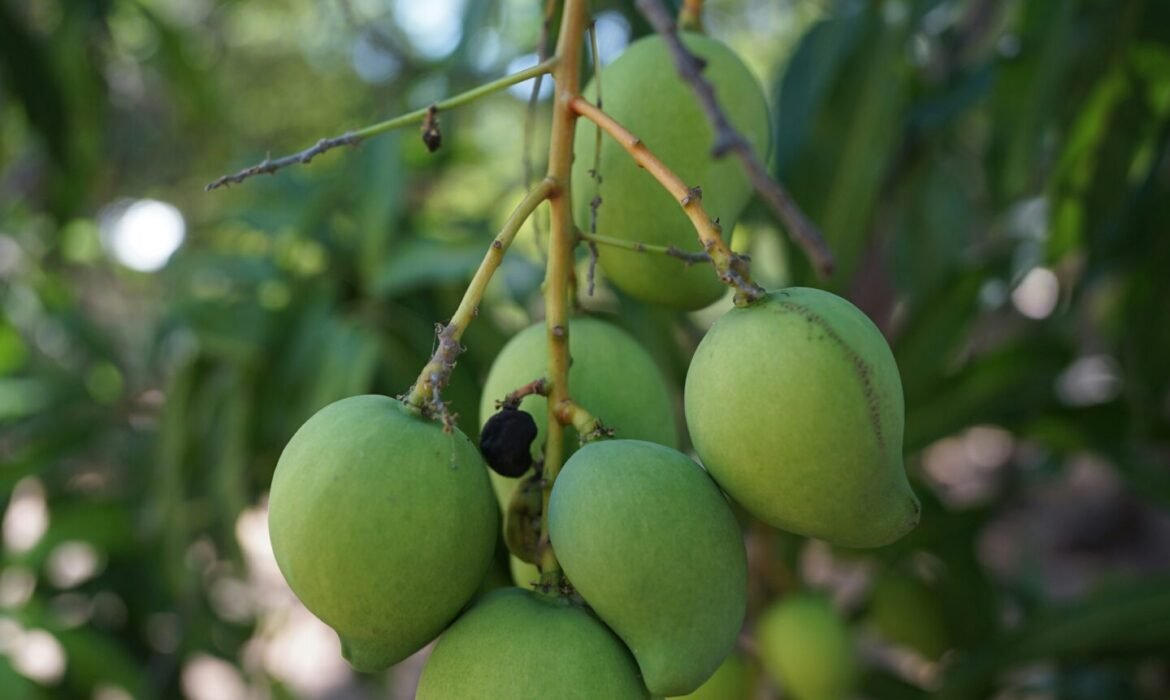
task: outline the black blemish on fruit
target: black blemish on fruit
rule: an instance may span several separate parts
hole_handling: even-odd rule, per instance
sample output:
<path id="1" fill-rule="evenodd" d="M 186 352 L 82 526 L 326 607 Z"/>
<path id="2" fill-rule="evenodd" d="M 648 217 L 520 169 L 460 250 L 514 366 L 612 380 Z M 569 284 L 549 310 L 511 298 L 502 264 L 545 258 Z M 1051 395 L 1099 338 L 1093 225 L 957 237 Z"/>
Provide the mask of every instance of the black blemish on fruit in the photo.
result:
<path id="1" fill-rule="evenodd" d="M 533 416 L 516 408 L 504 407 L 485 423 L 480 436 L 480 449 L 489 467 L 501 475 L 512 478 L 521 476 L 532 464 L 530 447 L 537 434 L 537 429 Z"/>

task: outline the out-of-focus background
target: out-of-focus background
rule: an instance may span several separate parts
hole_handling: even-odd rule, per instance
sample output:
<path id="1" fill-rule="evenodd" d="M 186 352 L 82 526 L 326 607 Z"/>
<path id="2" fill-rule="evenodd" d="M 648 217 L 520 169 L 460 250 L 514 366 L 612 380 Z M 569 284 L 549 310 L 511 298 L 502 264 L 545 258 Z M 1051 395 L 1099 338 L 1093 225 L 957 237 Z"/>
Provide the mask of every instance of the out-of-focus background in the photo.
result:
<path id="1" fill-rule="evenodd" d="M 281 447 L 302 421 L 327 402 L 355 393 L 405 391 L 431 350 L 434 323 L 448 318 L 488 241 L 523 191 L 527 85 L 442 115 L 444 148 L 428 155 L 413 128 L 319 157 L 313 164 L 209 194 L 202 185 L 224 173 L 417 107 L 535 62 L 543 1 L 527 0 L 0 0 L 0 698 L 31 698 L 410 698 L 417 662 L 376 677 L 354 677 L 340 658 L 336 637 L 296 604 L 272 563 L 263 498 Z M 709 0 L 705 23 L 758 73 L 774 107 L 773 167 L 834 245 L 841 272 L 826 286 L 855 300 L 889 335 L 902 372 L 907 405 L 906 461 L 925 509 L 919 530 L 885 550 L 853 553 L 773 533 L 770 595 L 805 586 L 827 591 L 849 621 L 865 666 L 859 698 L 1170 698 L 1170 2 L 1148 0 Z M 474 437 L 479 383 L 506 338 L 540 315 L 541 241 L 529 225 L 490 289 L 447 396 Z M 602 287 L 584 305 L 611 315 L 645 344 L 679 388 L 697 339 L 728 303 L 689 316 L 641 306 Z M 765 208 L 754 204 L 733 237 L 768 286 L 816 283 Z M 628 2 L 594 2 L 603 61 L 648 29 Z M 536 109 L 533 158 L 540 171 L 547 103 Z"/>

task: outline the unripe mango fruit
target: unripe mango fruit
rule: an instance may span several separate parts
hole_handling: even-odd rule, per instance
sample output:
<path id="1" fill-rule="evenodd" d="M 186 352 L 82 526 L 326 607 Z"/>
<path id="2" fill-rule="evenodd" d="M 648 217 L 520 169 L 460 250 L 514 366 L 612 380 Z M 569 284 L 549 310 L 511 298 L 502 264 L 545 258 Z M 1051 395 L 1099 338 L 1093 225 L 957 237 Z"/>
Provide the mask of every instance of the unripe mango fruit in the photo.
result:
<path id="1" fill-rule="evenodd" d="M 572 363 L 569 372 L 569 384 L 574 400 L 615 432 L 618 437 L 646 440 L 674 447 L 678 446 L 679 436 L 670 392 L 660 368 L 636 340 L 616 326 L 595 318 L 575 317 L 569 321 L 569 343 Z M 510 392 L 548 373 L 548 338 L 545 324 L 539 323 L 526 328 L 511 339 L 499 353 L 486 378 L 480 406 L 480 425 L 484 424 L 496 411 L 495 402 L 501 400 Z M 538 431 L 533 446 L 534 456 L 542 451 L 547 425 L 547 401 L 543 396 L 534 395 L 524 398 L 519 407 L 534 417 Z M 510 479 L 491 472 L 492 483 L 502 507 L 506 508 L 519 479 Z M 565 427 L 566 457 L 576 449 L 579 437 L 571 427 Z"/>
<path id="2" fill-rule="evenodd" d="M 836 295 L 816 289 L 792 288 L 769 292 L 762 301 L 729 311 L 714 324 L 699 345 L 688 369 L 685 391 L 686 418 L 697 454 L 718 484 L 753 515 L 775 527 L 849 547 L 877 547 L 899 539 L 918 523 L 920 505 L 908 482 L 902 460 L 904 409 L 901 381 L 893 355 L 879 330 L 859 309 Z"/>
<path id="3" fill-rule="evenodd" d="M 754 191 L 737 158 L 712 158 L 714 135 L 689 85 L 678 76 L 668 47 L 657 34 L 634 42 L 601 73 L 603 108 L 636 136 L 690 187 L 701 186 L 703 207 L 712 218 L 718 218 L 728 239 L 737 220 Z M 577 125 L 574 147 L 575 157 L 571 186 L 578 227 L 590 232 L 591 201 L 598 191 L 603 201 L 597 210 L 596 233 L 625 240 L 701 252 L 695 230 L 677 200 L 631 158 L 618 143 L 603 134 L 600 155 L 600 189 L 589 173 L 594 167 L 597 128 L 583 121 Z M 685 266 L 679 259 L 599 245 L 599 262 L 610 282 L 637 300 L 683 309 L 699 309 L 719 299 L 725 290 L 710 265 Z M 716 39 L 690 32 L 680 34 L 689 50 L 707 62 L 703 74 L 710 81 L 731 122 L 750 143 L 760 160 L 767 160 L 771 137 L 767 102 L 757 80 L 733 51 Z M 597 102 L 596 78 L 585 88 L 585 98 Z"/>
<path id="4" fill-rule="evenodd" d="M 283 451 L 274 474 L 269 501 L 269 531 L 276 560 L 289 585 L 306 607 L 340 635 L 344 656 L 357 671 L 378 671 L 407 657 L 434 639 L 475 594 L 492 558 L 497 537 L 498 515 L 483 462 L 474 444 L 460 432 L 445 433 L 440 423 L 417 416 L 402 403 L 385 396 L 368 395 L 346 398 L 322 408 L 297 431 Z"/>
<path id="5" fill-rule="evenodd" d="M 703 469 L 677 450 L 648 442 L 632 440 L 609 440 L 587 444 L 571 457 L 555 481 L 549 505 L 549 534 L 562 568 L 579 593 L 605 623 L 621 637 L 636 658 L 648 690 L 657 695 L 679 695 L 694 691 L 714 673 L 736 642 L 744 617 L 746 600 L 746 556 L 740 529 L 723 495 Z"/>
<path id="6" fill-rule="evenodd" d="M 565 599 L 553 599 L 516 588 L 504 588 L 493 592 L 463 616 L 443 634 L 423 669 L 416 695 L 417 700 L 552 700 L 608 700 L 641 699 L 649 697 L 629 652 L 618 638 L 589 612 Z"/>
<path id="7" fill-rule="evenodd" d="M 884 638 L 914 650 L 931 660 L 937 660 L 950 648 L 949 635 L 946 627 L 942 604 L 935 592 L 909 574 L 893 571 L 887 571 L 880 575 L 874 585 L 867 619 Z"/>
<path id="8" fill-rule="evenodd" d="M 796 700 L 847 700 L 857 682 L 858 672 L 857 661 L 849 629 L 843 619 L 826 599 L 814 594 L 797 594 L 783 599 L 766 610 L 758 621 L 755 635 L 760 657 L 766 671 Z"/>

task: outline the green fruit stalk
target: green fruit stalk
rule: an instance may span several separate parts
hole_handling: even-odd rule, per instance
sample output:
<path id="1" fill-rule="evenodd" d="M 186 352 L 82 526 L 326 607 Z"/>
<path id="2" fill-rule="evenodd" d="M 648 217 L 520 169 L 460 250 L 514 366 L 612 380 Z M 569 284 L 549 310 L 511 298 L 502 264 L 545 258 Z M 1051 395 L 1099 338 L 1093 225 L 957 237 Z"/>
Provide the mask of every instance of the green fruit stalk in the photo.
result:
<path id="1" fill-rule="evenodd" d="M 826 599 L 814 594 L 801 594 L 785 598 L 765 611 L 757 623 L 756 638 L 760 657 L 766 671 L 796 700 L 848 700 L 857 682 L 858 665 L 849 630 L 845 622 Z"/>
<path id="2" fill-rule="evenodd" d="M 877 547 L 899 539 L 918 523 L 920 505 L 907 480 L 902 458 L 904 408 L 901 381 L 893 355 L 879 330 L 859 309 L 836 295 L 816 289 L 792 288 L 770 292 L 759 302 L 729 311 L 715 323 L 697 348 L 688 371 L 685 392 L 686 419 L 697 452 L 706 468 L 725 491 L 755 516 L 776 527 L 849 547 Z"/>
<path id="3" fill-rule="evenodd" d="M 741 532 L 724 496 L 706 473 L 682 453 L 654 443 L 632 440 L 611 440 L 585 445 L 567 462 L 554 484 L 549 507 L 549 534 L 563 569 L 577 590 L 600 618 L 622 638 L 637 660 L 648 689 L 656 695 L 679 695 L 693 691 L 711 676 L 735 645 L 744 618 L 746 598 L 746 558 Z"/>
<path id="4" fill-rule="evenodd" d="M 546 700 L 554 698 L 561 700 L 639 700 L 649 697 L 629 652 L 618 638 L 586 610 L 563 599 L 549 598 L 515 588 L 504 588 L 491 593 L 443 634 L 424 667 L 416 695 L 417 700 Z"/>
<path id="5" fill-rule="evenodd" d="M 616 326 L 594 318 L 578 317 L 570 321 L 569 345 L 572 358 L 569 380 L 574 400 L 615 432 L 618 437 L 647 440 L 673 447 L 678 447 L 679 437 L 670 392 L 662 373 L 650 355 L 630 336 Z M 548 347 L 547 330 L 544 324 L 535 324 L 518 333 L 503 348 L 493 364 L 486 379 L 480 405 L 481 426 L 498 411 L 494 403 L 519 387 L 548 374 Z M 537 436 L 533 444 L 534 453 L 544 444 L 547 422 L 547 401 L 543 396 L 532 395 L 523 399 L 519 408 L 531 414 L 537 425 Z M 492 482 L 502 507 L 506 508 L 517 481 L 491 472 Z M 571 454 L 578 441 L 575 430 L 566 425 L 565 451 Z"/>
<path id="6" fill-rule="evenodd" d="M 274 555 L 285 578 L 303 604 L 338 633 L 346 659 L 359 671 L 376 671 L 402 660 L 434 639 L 474 595 L 490 563 L 497 536 L 498 516 L 484 465 L 475 446 L 460 432 L 445 433 L 440 423 L 417 416 L 395 399 L 369 394 L 340 400 L 320 410 L 297 431 L 282 453 L 273 478 L 269 504 L 269 526 Z"/>
<path id="7" fill-rule="evenodd" d="M 753 187 L 735 158 L 712 159 L 711 150 L 715 137 L 690 87 L 678 77 L 667 45 L 657 34 L 635 42 L 601 73 L 604 110 L 639 138 L 686 183 L 701 187 L 703 205 L 712 217 L 718 217 L 727 236 L 752 195 Z M 596 233 L 633 242 L 700 251 L 693 227 L 675 199 L 632 160 L 614 140 L 602 137 L 599 172 L 602 203 L 597 210 Z M 599 262 L 610 283 L 638 300 L 683 309 L 698 309 L 719 299 L 726 289 L 707 265 L 684 267 L 678 259 L 603 246 L 599 249 Z M 700 34 L 681 34 L 687 48 L 706 62 L 704 76 L 711 82 L 733 125 L 746 137 L 763 161 L 770 151 L 770 129 L 767 103 L 757 80 L 731 49 L 718 41 Z M 596 145 L 596 129 L 583 124 L 576 129 L 572 194 L 579 228 L 590 231 L 591 201 L 598 190 L 591 173 Z M 597 101 L 596 79 L 583 92 L 589 101 Z"/>

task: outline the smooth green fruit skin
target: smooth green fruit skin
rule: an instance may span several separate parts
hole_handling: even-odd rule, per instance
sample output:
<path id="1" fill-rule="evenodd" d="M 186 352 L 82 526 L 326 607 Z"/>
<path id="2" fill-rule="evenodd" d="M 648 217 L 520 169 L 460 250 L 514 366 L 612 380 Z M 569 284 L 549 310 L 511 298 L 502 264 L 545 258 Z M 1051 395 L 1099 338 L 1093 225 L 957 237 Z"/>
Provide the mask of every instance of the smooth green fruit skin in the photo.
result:
<path id="1" fill-rule="evenodd" d="M 678 77 L 670 52 L 663 40 L 656 35 L 636 41 L 602 72 L 604 109 L 642 141 L 688 185 L 702 188 L 702 203 L 709 216 L 719 219 L 728 240 L 736 221 L 754 191 L 736 158 L 713 159 L 710 153 L 715 137 L 690 87 Z M 701 252 L 695 230 L 676 199 L 628 156 L 620 144 L 603 134 L 600 161 L 602 203 L 598 209 L 596 233 L 625 240 Z M 709 265 L 685 266 L 672 257 L 623 250 L 612 246 L 599 246 L 599 262 L 610 282 L 637 300 L 682 309 L 699 309 L 719 299 L 725 290 Z M 696 34 L 682 34 L 687 47 L 707 62 L 703 75 L 714 85 L 719 102 L 762 160 L 768 160 L 771 134 L 767 102 L 757 80 L 731 49 L 715 39 Z M 591 201 L 599 189 L 590 172 L 595 163 L 596 127 L 582 121 L 576 130 L 572 193 L 579 228 L 590 231 Z M 596 103 L 596 79 L 586 87 L 585 98 Z"/>
<path id="2" fill-rule="evenodd" d="M 918 523 L 920 507 L 906 477 L 902 459 L 904 408 L 901 381 L 893 355 L 879 330 L 859 309 L 836 295 L 816 289 L 793 288 L 770 292 L 762 302 L 729 311 L 714 324 L 698 347 L 687 373 L 684 410 L 694 446 L 704 465 L 724 490 L 755 516 L 775 527 L 848 547 L 877 547 L 899 539 Z"/>
<path id="3" fill-rule="evenodd" d="M 724 496 L 703 469 L 680 452 L 654 443 L 632 440 L 607 440 L 586 445 L 569 459 L 555 482 L 549 505 L 549 532 L 559 560 L 572 584 L 603 621 L 619 635 L 635 655 L 648 689 L 658 695 L 679 695 L 693 691 L 709 678 L 735 645 L 744 618 L 746 599 L 746 558 L 741 532 Z"/>
<path id="4" fill-rule="evenodd" d="M 783 599 L 765 611 L 757 622 L 756 639 L 760 657 L 766 671 L 796 700 L 847 700 L 857 683 L 858 665 L 849 629 L 846 623 L 827 600 L 815 594 L 798 594 Z"/>
<path id="5" fill-rule="evenodd" d="M 671 394 L 663 374 L 652 358 L 635 339 L 616 326 L 591 317 L 577 317 L 570 320 L 570 350 L 572 361 L 568 380 L 574 400 L 616 432 L 617 437 L 646 440 L 678 448 L 679 436 Z M 502 400 L 506 394 L 533 380 L 548 375 L 548 340 L 545 325 L 539 322 L 520 332 L 507 343 L 494 362 L 486 379 L 480 405 L 480 426 L 497 411 L 495 401 Z M 547 422 L 547 401 L 543 396 L 525 397 L 519 407 L 533 415 L 539 431 L 532 447 L 534 456 L 539 455 L 545 439 Z M 505 509 L 519 479 L 511 479 L 492 472 L 491 479 L 501 505 Z M 566 457 L 574 451 L 578 443 L 577 433 L 567 426 L 565 436 Z"/>
<path id="6" fill-rule="evenodd" d="M 417 700 L 550 700 L 605 700 L 641 699 L 649 697 L 633 660 L 620 640 L 588 611 L 563 599 L 555 600 L 515 588 L 496 590 L 459 619 L 443 634 L 423 669 L 416 695 Z"/>
<path id="7" fill-rule="evenodd" d="M 416 416 L 399 401 L 383 396 L 366 395 L 347 398 L 326 406 L 307 421 L 289 441 L 276 467 L 269 499 L 269 529 L 276 560 L 289 585 L 306 607 L 340 635 L 344 656 L 357 671 L 372 672 L 398 662 L 433 640 L 474 595 L 492 559 L 499 517 L 483 463 L 474 445 L 461 432 L 445 433 L 439 423 Z"/>
<path id="8" fill-rule="evenodd" d="M 733 653 L 726 658 L 712 677 L 692 693 L 682 696 L 675 696 L 681 700 L 749 700 L 751 691 L 750 669 L 747 661 L 740 653 Z"/>

